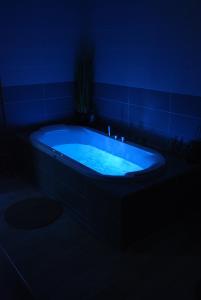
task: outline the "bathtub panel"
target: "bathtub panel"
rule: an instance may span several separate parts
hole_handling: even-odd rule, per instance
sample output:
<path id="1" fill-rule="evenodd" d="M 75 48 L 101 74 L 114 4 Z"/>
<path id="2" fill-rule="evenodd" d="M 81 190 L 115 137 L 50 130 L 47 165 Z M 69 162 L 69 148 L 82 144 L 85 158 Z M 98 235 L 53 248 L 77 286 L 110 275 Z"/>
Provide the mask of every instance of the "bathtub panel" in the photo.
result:
<path id="1" fill-rule="evenodd" d="M 109 242 L 117 247 L 121 247 L 123 244 L 123 238 L 121 202 L 107 191 L 95 185 L 90 178 L 83 178 L 83 176 L 74 170 L 66 167 L 65 165 L 37 149 L 34 149 L 35 175 L 37 184 L 45 194 L 58 200 L 61 201 L 72 210 L 76 219 L 83 224 L 94 234 L 101 239 Z"/>

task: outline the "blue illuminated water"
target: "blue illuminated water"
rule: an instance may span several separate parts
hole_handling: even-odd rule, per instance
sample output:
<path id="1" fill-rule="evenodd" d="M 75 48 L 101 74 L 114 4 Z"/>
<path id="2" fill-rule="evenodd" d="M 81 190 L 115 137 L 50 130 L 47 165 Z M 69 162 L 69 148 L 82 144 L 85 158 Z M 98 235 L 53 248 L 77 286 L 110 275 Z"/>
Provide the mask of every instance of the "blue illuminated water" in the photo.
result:
<path id="1" fill-rule="evenodd" d="M 53 147 L 56 150 L 71 158 L 103 175 L 111 175 L 122 176 L 129 172 L 134 172 L 139 171 L 143 169 L 142 167 L 127 160 L 119 157 L 107 152 L 90 145 L 80 144 L 64 144 L 60 145 L 57 145 Z"/>

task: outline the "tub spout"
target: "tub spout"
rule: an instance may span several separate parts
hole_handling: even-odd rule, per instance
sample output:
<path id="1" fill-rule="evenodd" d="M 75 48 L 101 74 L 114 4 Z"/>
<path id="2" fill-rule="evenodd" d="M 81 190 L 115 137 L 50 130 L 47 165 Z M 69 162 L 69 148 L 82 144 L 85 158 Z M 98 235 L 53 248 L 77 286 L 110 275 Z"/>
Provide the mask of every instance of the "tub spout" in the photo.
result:
<path id="1" fill-rule="evenodd" d="M 108 136 L 111 136 L 111 129 L 109 125 L 108 128 Z"/>

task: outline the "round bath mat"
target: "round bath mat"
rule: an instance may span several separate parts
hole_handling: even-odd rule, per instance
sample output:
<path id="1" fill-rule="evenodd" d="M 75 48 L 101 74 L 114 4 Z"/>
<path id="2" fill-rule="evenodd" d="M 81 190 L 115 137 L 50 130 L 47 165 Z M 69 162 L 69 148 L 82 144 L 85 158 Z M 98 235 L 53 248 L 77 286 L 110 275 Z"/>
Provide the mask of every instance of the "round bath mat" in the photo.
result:
<path id="1" fill-rule="evenodd" d="M 46 226 L 51 223 L 55 221 L 63 212 L 63 208 L 60 203 L 45 197 L 39 197 L 33 198 L 25 199 L 14 204 L 7 208 L 5 212 L 5 219 L 8 224 L 18 229 L 22 229 L 29 230 Z"/>

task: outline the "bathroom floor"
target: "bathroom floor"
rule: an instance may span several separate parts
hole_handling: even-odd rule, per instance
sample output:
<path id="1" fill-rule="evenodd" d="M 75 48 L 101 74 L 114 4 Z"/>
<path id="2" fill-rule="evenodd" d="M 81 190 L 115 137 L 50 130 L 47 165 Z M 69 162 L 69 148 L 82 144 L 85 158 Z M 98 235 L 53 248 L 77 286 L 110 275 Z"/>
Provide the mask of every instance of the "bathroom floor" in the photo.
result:
<path id="1" fill-rule="evenodd" d="M 7 252 L 32 290 L 33 299 L 40 300 L 72 300 L 76 299 L 102 300 L 113 299 L 117 300 L 158 299 L 169 300 L 180 299 L 184 300 L 201 299 L 201 218 L 199 213 L 178 224 L 172 224 L 145 240 L 135 244 L 122 254 L 116 250 L 99 241 L 85 230 L 81 224 L 77 223 L 70 211 L 66 207 L 62 216 L 49 226 L 33 230 L 21 230 L 12 228 L 4 221 L 4 211 L 10 205 L 22 199 L 41 196 L 40 192 L 30 185 L 13 176 L 3 175 L 0 179 L 0 244 Z M 5 271 L 0 267 L 0 279 Z"/>

